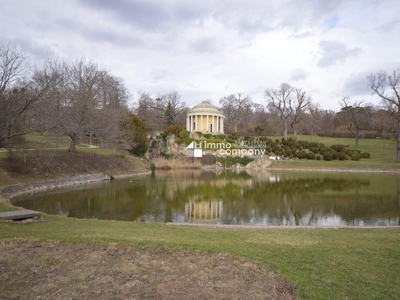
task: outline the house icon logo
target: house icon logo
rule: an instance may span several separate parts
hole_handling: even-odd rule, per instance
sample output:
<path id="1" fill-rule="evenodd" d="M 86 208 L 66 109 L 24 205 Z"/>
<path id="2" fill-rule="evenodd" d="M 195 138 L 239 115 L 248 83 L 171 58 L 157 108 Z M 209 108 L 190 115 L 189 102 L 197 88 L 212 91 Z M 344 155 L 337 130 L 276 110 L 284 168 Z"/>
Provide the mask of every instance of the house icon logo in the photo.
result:
<path id="1" fill-rule="evenodd" d="M 186 157 L 189 158 L 201 158 L 203 155 L 203 151 L 201 145 L 201 141 L 199 144 L 194 141 L 193 140 L 186 148 Z"/>

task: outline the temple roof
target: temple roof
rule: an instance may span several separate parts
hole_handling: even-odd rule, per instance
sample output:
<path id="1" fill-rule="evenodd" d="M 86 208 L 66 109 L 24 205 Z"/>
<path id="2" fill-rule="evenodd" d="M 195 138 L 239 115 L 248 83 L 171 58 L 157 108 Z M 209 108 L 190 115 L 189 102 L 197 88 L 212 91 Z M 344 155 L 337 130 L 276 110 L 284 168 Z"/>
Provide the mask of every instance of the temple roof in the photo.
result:
<path id="1" fill-rule="evenodd" d="M 212 104 L 210 100 L 205 100 L 200 103 L 196 105 L 191 109 L 194 109 L 205 108 L 218 110 L 218 108 Z"/>
<path id="2" fill-rule="evenodd" d="M 218 114 L 222 116 L 223 116 L 222 112 L 220 111 L 219 111 L 218 107 L 214 106 L 211 102 L 210 100 L 205 100 L 200 103 L 194 106 L 188 113 L 188 114 L 192 114 L 211 113 Z"/>

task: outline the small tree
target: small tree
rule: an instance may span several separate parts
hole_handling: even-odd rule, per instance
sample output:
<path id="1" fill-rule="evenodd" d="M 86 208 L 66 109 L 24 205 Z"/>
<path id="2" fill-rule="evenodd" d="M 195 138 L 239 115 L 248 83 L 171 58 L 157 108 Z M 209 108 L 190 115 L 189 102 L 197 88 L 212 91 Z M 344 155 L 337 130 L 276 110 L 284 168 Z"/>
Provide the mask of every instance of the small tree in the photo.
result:
<path id="1" fill-rule="evenodd" d="M 295 141 L 297 141 L 297 137 L 298 127 L 299 123 L 303 120 L 305 115 L 305 111 L 310 107 L 311 103 L 311 98 L 310 96 L 306 94 L 306 92 L 300 89 L 296 89 L 296 94 L 295 101 L 293 101 L 293 116 L 291 124 L 291 128 L 293 129 L 293 137 Z"/>
<path id="2" fill-rule="evenodd" d="M 143 155 L 147 150 L 147 129 L 144 121 L 132 113 L 129 113 L 121 119 L 119 124 L 120 132 L 120 136 L 121 146 L 123 150 L 126 150 L 133 154 L 138 155 Z"/>
<path id="3" fill-rule="evenodd" d="M 284 139 L 287 140 L 289 118 L 293 115 L 294 110 L 293 109 L 293 103 L 292 105 L 293 99 L 292 95 L 294 88 L 287 83 L 282 83 L 279 90 L 269 89 L 265 90 L 265 97 L 267 98 L 268 104 L 270 111 L 276 111 L 280 118 L 283 122 L 284 126 Z"/>
<path id="4" fill-rule="evenodd" d="M 391 75 L 387 75 L 386 71 L 381 71 L 376 74 L 371 74 L 368 78 L 369 83 L 373 93 L 378 95 L 381 99 L 383 103 L 388 109 L 388 111 L 392 111 L 396 115 L 397 123 L 397 157 L 396 162 L 400 164 L 400 69 L 398 69 L 393 71 Z"/>
<path id="5" fill-rule="evenodd" d="M 252 103 L 251 99 L 248 95 L 244 95 L 241 93 L 232 94 L 224 97 L 220 99 L 220 104 L 222 105 L 222 109 L 227 119 L 227 123 L 233 126 L 233 131 L 237 133 L 239 125 L 243 122 L 243 120 L 250 116 Z"/>
<path id="6" fill-rule="evenodd" d="M 363 101 L 356 101 L 353 103 L 351 103 L 348 97 L 344 97 L 339 103 L 341 107 L 341 111 L 337 114 L 341 122 L 346 125 L 348 129 L 355 137 L 355 146 L 358 147 L 360 135 L 360 130 L 366 127 L 368 121 L 371 114 L 371 106 L 365 105 Z"/>

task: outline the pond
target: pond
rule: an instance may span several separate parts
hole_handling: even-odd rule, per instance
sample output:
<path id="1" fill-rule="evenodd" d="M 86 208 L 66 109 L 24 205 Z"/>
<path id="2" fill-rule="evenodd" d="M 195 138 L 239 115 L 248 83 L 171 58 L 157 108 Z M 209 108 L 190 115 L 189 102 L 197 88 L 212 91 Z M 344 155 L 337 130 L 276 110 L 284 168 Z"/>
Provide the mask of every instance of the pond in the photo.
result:
<path id="1" fill-rule="evenodd" d="M 47 213 L 79 218 L 87 218 L 149 222 L 205 223 L 216 224 L 311 226 L 377 226 L 400 225 L 400 176 L 393 174 L 371 173 L 269 171 L 248 172 L 186 170 L 184 171 L 158 171 L 152 176 L 135 177 L 125 180 L 116 180 L 79 186 L 20 197 L 13 200 L 14 205 Z"/>

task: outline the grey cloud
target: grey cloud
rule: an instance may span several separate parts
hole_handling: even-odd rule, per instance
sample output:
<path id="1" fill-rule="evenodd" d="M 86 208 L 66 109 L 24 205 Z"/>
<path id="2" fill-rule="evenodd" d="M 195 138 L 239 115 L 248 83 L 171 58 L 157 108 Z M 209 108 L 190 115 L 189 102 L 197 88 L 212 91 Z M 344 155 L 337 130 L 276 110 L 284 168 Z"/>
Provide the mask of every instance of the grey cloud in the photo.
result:
<path id="1" fill-rule="evenodd" d="M 385 33 L 389 33 L 396 29 L 396 27 L 399 27 L 400 23 L 400 21 L 398 20 L 394 20 L 386 22 L 384 24 L 377 27 L 377 30 L 380 32 Z"/>
<path id="2" fill-rule="evenodd" d="M 292 35 L 295 39 L 299 39 L 306 38 L 312 36 L 312 35 L 309 31 L 305 31 L 307 32 Z"/>
<path id="3" fill-rule="evenodd" d="M 59 26 L 63 28 L 74 32 L 79 35 L 81 35 L 87 40 L 99 43 L 108 43 L 124 47 L 134 47 L 143 46 L 144 44 L 143 40 L 137 35 L 125 31 L 113 30 L 108 28 L 94 27 L 90 27 L 84 24 L 71 21 L 66 19 L 63 19 L 58 22 Z"/>
<path id="4" fill-rule="evenodd" d="M 315 26 L 328 19 L 336 14 L 341 5 L 342 1 L 323 1 L 315 0 L 305 1 L 291 0 L 283 2 L 281 1 L 269 1 L 247 0 L 245 3 L 241 0 L 221 0 L 214 3 L 214 8 L 213 17 L 227 26 L 238 29 L 242 33 L 254 34 L 265 31 L 270 31 L 276 29 L 288 28 L 296 32 L 300 30 L 305 26 Z"/>
<path id="5" fill-rule="evenodd" d="M 129 23 L 134 27 L 146 32 L 159 31 L 166 32 L 173 31 L 182 26 L 189 23 L 198 25 L 208 19 L 214 19 L 225 26 L 251 35 L 276 29 L 287 28 L 297 31 L 307 25 L 315 25 L 332 16 L 341 4 L 341 1 L 320 1 L 316 0 L 306 1 L 291 0 L 285 3 L 255 0 L 249 0 L 245 3 L 240 0 L 201 1 L 191 2 L 180 0 L 176 1 L 136 0 L 118 0 L 114 1 L 104 0 L 82 0 L 84 4 L 91 9 L 104 11 L 117 20 Z"/>
<path id="6" fill-rule="evenodd" d="M 175 25 L 182 25 L 182 22 L 197 21 L 202 20 L 202 16 L 208 14 L 207 4 L 201 1 L 188 4 L 188 1 L 164 1 L 148 0 L 144 1 L 140 0 L 117 0 L 113 1 L 105 0 L 85 0 L 82 2 L 92 9 L 101 10 L 108 12 L 117 19 L 122 19 L 136 28 L 139 28 L 144 31 L 167 31 Z"/>
<path id="7" fill-rule="evenodd" d="M 5 44 L 17 45 L 21 47 L 25 51 L 28 56 L 28 57 L 33 58 L 34 61 L 39 61 L 49 55 L 53 55 L 55 54 L 51 46 L 42 44 L 42 43 L 34 41 L 33 39 L 27 36 L 23 38 L 22 37 L 18 38 L 7 38 L 0 36 L 0 40 Z"/>
<path id="8" fill-rule="evenodd" d="M 367 77 L 371 72 L 363 71 L 365 72 L 355 73 L 357 74 L 352 74 L 345 80 L 343 88 L 343 95 L 347 96 L 366 95 L 371 94 L 371 91 L 369 87 Z"/>
<path id="9" fill-rule="evenodd" d="M 303 80 L 307 78 L 307 74 L 303 69 L 297 68 L 298 69 L 294 69 L 291 73 L 290 80 L 292 81 L 296 81 Z"/>
<path id="10" fill-rule="evenodd" d="M 317 66 L 324 68 L 331 66 L 337 63 L 344 62 L 346 59 L 354 57 L 361 53 L 362 49 L 358 47 L 349 49 L 346 44 L 336 40 L 332 41 L 323 40 L 319 42 L 320 53 L 320 57 L 317 63 Z"/>
<path id="11" fill-rule="evenodd" d="M 197 52 L 204 53 L 212 53 L 217 51 L 217 41 L 215 38 L 211 37 L 206 37 L 204 38 L 200 38 L 190 44 L 191 48 Z"/>
<path id="12" fill-rule="evenodd" d="M 165 78 L 174 74 L 174 73 L 166 69 L 160 68 L 156 68 L 151 70 L 151 76 L 153 80 L 154 83 L 158 83 L 159 82 Z"/>

